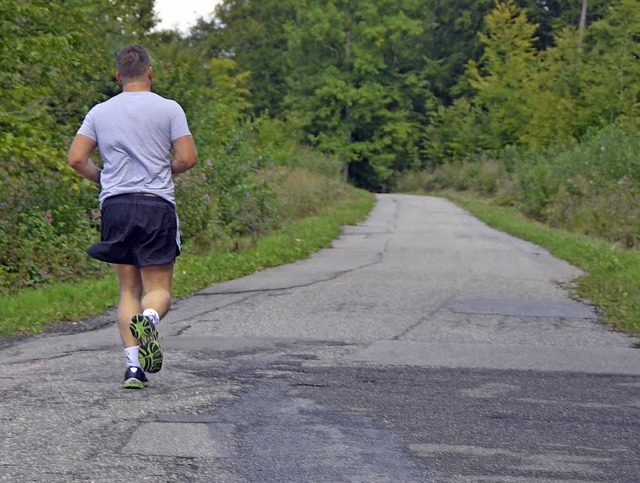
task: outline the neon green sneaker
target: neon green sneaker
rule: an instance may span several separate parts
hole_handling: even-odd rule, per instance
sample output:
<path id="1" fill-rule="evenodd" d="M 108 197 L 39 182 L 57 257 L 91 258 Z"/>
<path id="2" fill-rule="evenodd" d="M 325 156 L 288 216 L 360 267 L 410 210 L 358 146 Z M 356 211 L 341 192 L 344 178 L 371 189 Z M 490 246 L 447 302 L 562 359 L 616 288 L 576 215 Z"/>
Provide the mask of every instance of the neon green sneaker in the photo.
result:
<path id="1" fill-rule="evenodd" d="M 144 371 L 151 373 L 155 373 L 160 371 L 162 366 L 163 358 L 162 350 L 158 341 L 158 332 L 152 322 L 145 316 L 138 314 L 133 317 L 130 324 L 130 330 L 132 334 L 139 342 L 139 361 Z"/>
<path id="2" fill-rule="evenodd" d="M 137 367 L 128 367 L 126 372 L 124 378 L 123 388 L 128 389 L 142 389 L 148 386 L 149 384 L 148 380 L 143 370 Z"/>

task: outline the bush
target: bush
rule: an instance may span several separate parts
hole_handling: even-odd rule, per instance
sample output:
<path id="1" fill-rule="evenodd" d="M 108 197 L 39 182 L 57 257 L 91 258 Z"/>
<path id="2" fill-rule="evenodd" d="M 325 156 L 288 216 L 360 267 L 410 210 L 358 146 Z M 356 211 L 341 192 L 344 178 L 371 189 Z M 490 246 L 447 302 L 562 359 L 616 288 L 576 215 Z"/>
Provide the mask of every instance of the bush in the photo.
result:
<path id="1" fill-rule="evenodd" d="M 609 182 L 602 187 L 595 188 L 585 179 L 580 177 L 570 181 L 554 202 L 554 211 L 549 220 L 552 226 L 566 228 L 574 232 L 595 236 L 621 245 L 628 248 L 638 247 L 640 243 L 640 226 L 637 222 L 640 218 L 640 187 L 631 183 L 629 178 L 625 177 L 617 182 L 613 183 Z"/>
<path id="2" fill-rule="evenodd" d="M 426 191 L 432 177 L 431 171 L 424 170 L 422 171 L 407 171 L 396 174 L 392 184 L 395 192 L 406 193 L 422 193 Z"/>
<path id="3" fill-rule="evenodd" d="M 88 277 L 102 272 L 102 267 L 85 254 L 85 249 L 99 238 L 99 212 L 95 209 L 97 190 L 88 182 L 77 186 L 72 183 L 66 172 L 46 172 L 26 175 L 14 175 L 2 185 L 0 197 L 0 293 L 5 293 L 22 288 L 38 286 L 53 280 L 60 281 L 73 280 L 80 272 Z"/>
<path id="4" fill-rule="evenodd" d="M 548 163 L 541 163 L 539 164 L 526 164 L 519 170 L 520 192 L 520 203 L 522 211 L 528 216 L 539 221 L 546 221 L 553 210 L 553 205 L 554 199 L 560 188 L 560 182 L 556 174 L 552 165 Z"/>

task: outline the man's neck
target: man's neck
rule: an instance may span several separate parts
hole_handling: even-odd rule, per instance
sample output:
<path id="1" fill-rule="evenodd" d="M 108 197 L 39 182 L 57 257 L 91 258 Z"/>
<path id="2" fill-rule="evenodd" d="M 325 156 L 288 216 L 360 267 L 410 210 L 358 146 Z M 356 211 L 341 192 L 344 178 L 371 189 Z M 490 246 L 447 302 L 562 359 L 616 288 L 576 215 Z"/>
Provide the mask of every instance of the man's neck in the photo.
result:
<path id="1" fill-rule="evenodd" d="M 151 92 L 151 87 L 149 82 L 143 81 L 135 81 L 127 83 L 123 87 L 123 92 Z"/>

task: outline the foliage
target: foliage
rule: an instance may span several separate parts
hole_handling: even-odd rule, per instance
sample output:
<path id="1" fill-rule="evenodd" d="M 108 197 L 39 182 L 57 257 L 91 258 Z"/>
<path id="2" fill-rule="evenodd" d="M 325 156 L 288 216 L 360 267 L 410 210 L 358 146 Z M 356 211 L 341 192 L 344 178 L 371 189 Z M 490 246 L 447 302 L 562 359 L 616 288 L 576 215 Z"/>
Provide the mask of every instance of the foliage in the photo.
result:
<path id="1" fill-rule="evenodd" d="M 371 1 L 350 2 L 342 0 L 329 2 L 309 1 L 299 10 L 295 21 L 287 25 L 288 46 L 293 65 L 297 67 L 288 77 L 289 93 L 287 97 L 287 105 L 301 120 L 311 142 L 321 150 L 334 154 L 344 161 L 352 180 L 358 184 L 374 189 L 383 189 L 394 170 L 402 170 L 416 165 L 418 161 L 416 146 L 420 114 L 414 109 L 414 105 L 424 106 L 430 97 L 427 85 L 426 69 L 420 67 L 413 51 L 402 48 L 408 43 L 418 42 L 423 32 L 423 24 L 412 16 L 418 6 L 412 1 Z"/>
<path id="2" fill-rule="evenodd" d="M 475 105 L 464 98 L 455 100 L 451 106 L 447 108 L 440 106 L 432 115 L 431 123 L 426 127 L 423 153 L 427 160 L 426 164 L 431 167 L 450 162 L 462 161 L 477 151 L 489 148 L 487 141 L 488 135 L 483 128 L 487 123 L 481 121 L 488 116 L 482 108 Z"/>
<path id="3" fill-rule="evenodd" d="M 571 140 L 583 134 L 585 125 L 585 112 L 581 107 L 578 96 L 583 89 L 582 74 L 583 64 L 580 32 L 569 27 L 562 30 L 555 39 L 556 46 L 538 54 L 536 59 L 537 64 L 529 82 L 525 87 L 526 90 L 522 108 L 528 121 L 521 129 L 519 137 L 520 142 L 528 146 L 548 146 L 555 143 L 569 144 Z"/>
<path id="4" fill-rule="evenodd" d="M 640 216 L 640 186 L 634 183 L 626 176 L 615 182 L 609 181 L 595 188 L 586 178 L 575 176 L 566 184 L 554 199 L 553 210 L 549 217 L 549 225 L 554 226 L 561 226 L 573 232 L 582 233 L 598 237 L 627 248 L 632 248 L 640 246 L 640 227 L 637 222 Z"/>
<path id="5" fill-rule="evenodd" d="M 88 106 L 103 99 L 113 89 L 114 79 L 109 80 L 112 70 L 112 47 L 124 38 L 141 38 L 144 30 L 153 26 L 152 1 L 122 2 L 80 0 L 57 2 L 5 0 L 0 5 L 0 58 L 3 68 L 0 78 L 0 168 L 3 174 L 0 186 L 0 292 L 21 287 L 37 286 L 52 280 L 67 280 L 81 273 L 88 275 L 100 273 L 100 268 L 82 252 L 95 235 L 98 224 L 95 202 L 97 193 L 93 187 L 77 178 L 66 165 L 66 146 Z"/>
<path id="6" fill-rule="evenodd" d="M 230 58 L 249 74 L 247 88 L 252 94 L 253 112 L 258 115 L 268 111 L 271 115 L 278 116 L 283 112 L 283 101 L 286 90 L 285 78 L 291 67 L 290 63 L 285 51 L 286 41 L 284 26 L 295 18 L 295 7 L 297 2 L 290 0 L 225 0 L 216 7 L 216 17 L 209 22 L 200 22 L 192 33 L 192 38 L 201 44 L 206 56 L 210 58 Z"/>
<path id="7" fill-rule="evenodd" d="M 307 143 L 342 160 L 345 174 L 354 183 L 375 190 L 389 189 L 399 173 L 433 166 L 453 160 L 472 159 L 480 151 L 499 150 L 513 144 L 542 148 L 557 143 L 568 146 L 592 129 L 617 119 L 635 130 L 635 87 L 624 80 L 634 78 L 635 26 L 638 0 L 589 1 L 587 33 L 577 31 L 582 1 L 486 0 L 476 2 L 424 0 L 342 0 L 293 2 L 225 0 L 217 10 L 217 18 L 199 24 L 190 38 L 207 55 L 220 55 L 235 60 L 240 71 L 249 73 L 246 84 L 251 94 L 253 116 L 267 109 L 282 119 L 293 120 L 303 129 Z"/>
<path id="8" fill-rule="evenodd" d="M 495 0 L 478 0 L 471 2 L 464 0 L 450 0 L 446 2 L 435 0 L 421 2 L 421 15 L 426 26 L 423 33 L 423 40 L 417 45 L 411 47 L 432 60 L 432 66 L 429 78 L 430 82 L 430 87 L 437 98 L 441 100 L 443 104 L 448 106 L 464 92 L 467 86 L 461 83 L 465 70 L 465 66 L 470 60 L 478 61 L 482 54 L 483 48 L 478 34 L 483 28 L 485 16 L 491 11 L 495 4 Z M 419 46 L 424 46 L 423 50 L 419 50 Z"/>
<path id="9" fill-rule="evenodd" d="M 522 8 L 533 23 L 538 25 L 536 36 L 538 40 L 537 45 L 540 50 L 545 50 L 555 45 L 557 38 L 561 31 L 567 28 L 578 30 L 583 0 L 526 0 L 516 2 Z M 589 24 L 601 19 L 606 9 L 611 2 L 607 0 L 588 0 L 587 20 Z"/>
<path id="10" fill-rule="evenodd" d="M 179 37 L 169 32 L 153 34 L 149 30 L 155 25 L 152 0 L 42 2 L 34 0 L 26 2 L 3 2 L 0 8 L 1 29 L 3 40 L 0 55 L 4 68 L 0 78 L 0 126 L 0 164 L 3 174 L 0 198 L 0 292 L 101 273 L 106 267 L 84 255 L 84 249 L 98 237 L 97 189 L 66 167 L 66 147 L 88 107 L 118 92 L 113 77 L 113 53 L 124 43 L 144 41 L 151 52 L 156 72 L 156 88 L 160 94 L 177 99 L 188 113 L 193 132 L 204 156 L 220 152 L 246 117 L 248 91 L 245 87 L 247 73 L 239 72 L 231 59 L 212 59 L 203 67 L 194 50 Z M 215 217 L 210 191 L 214 188 L 206 162 L 205 168 L 179 179 L 177 193 L 180 204 L 189 204 L 182 221 L 187 240 L 204 231 Z"/>
<path id="11" fill-rule="evenodd" d="M 619 120 L 636 130 L 640 127 L 637 120 L 640 110 L 638 99 L 640 91 L 637 80 L 640 73 L 638 58 L 640 51 L 640 3 L 636 0 L 620 0 L 608 7 L 605 17 L 591 25 L 585 38 L 586 53 L 584 78 L 588 86 L 582 93 L 582 100 L 589 109 L 590 126 L 604 125 Z"/>
<path id="12" fill-rule="evenodd" d="M 486 17 L 486 24 L 480 38 L 484 48 L 479 61 L 471 59 L 468 63 L 465 79 L 470 89 L 465 95 L 434 117 L 434 122 L 426 128 L 427 146 L 436 146 L 435 150 L 427 150 L 426 154 L 432 157 L 430 165 L 441 161 L 448 156 L 446 146 L 459 147 L 449 155 L 455 159 L 470 146 L 481 149 L 500 149 L 514 143 L 543 148 L 558 143 L 567 146 L 587 135 L 588 131 L 618 122 L 633 131 L 638 131 L 638 88 L 635 80 L 640 74 L 636 59 L 640 48 L 640 17 L 638 0 L 621 0 L 608 4 L 593 1 L 592 21 L 583 35 L 573 25 L 553 26 L 554 37 L 544 41 L 546 49 L 541 51 L 536 33 L 541 31 L 512 0 L 498 3 Z M 453 124 L 461 124 L 464 111 L 474 116 L 471 122 L 479 132 L 477 139 L 471 138 L 466 124 L 456 131 L 442 120 L 453 120 Z M 555 10 L 559 18 L 566 18 L 567 12 L 575 12 L 575 4 L 563 12 L 552 1 L 548 7 Z M 542 18 L 532 6 L 526 8 L 536 18 Z"/>
<path id="13" fill-rule="evenodd" d="M 195 245 L 215 236 L 257 235 L 276 225 L 278 204 L 274 199 L 274 180 L 267 175 L 271 166 L 286 164 L 297 145 L 295 131 L 281 122 L 265 118 L 251 120 L 247 114 L 251 109 L 248 72 L 240 69 L 234 60 L 224 57 L 210 58 L 202 62 L 202 45 L 188 42 L 172 31 L 151 32 L 155 23 L 152 0 L 118 0 L 47 2 L 37 0 L 19 2 L 11 0 L 0 4 L 0 30 L 3 41 L 0 49 L 3 71 L 0 76 L 0 166 L 4 175 L 0 180 L 0 292 L 12 292 L 22 288 L 101 275 L 107 267 L 89 258 L 83 250 L 99 237 L 99 213 L 97 207 L 97 188 L 79 177 L 66 166 L 66 149 L 83 116 L 91 106 L 120 91 L 113 77 L 113 54 L 124 43 L 143 42 L 151 53 L 155 75 L 154 89 L 161 95 L 177 100 L 186 110 L 202 161 L 197 169 L 177 178 L 177 198 L 184 240 Z"/>
<path id="14" fill-rule="evenodd" d="M 479 64 L 473 61 L 469 61 L 468 72 L 470 85 L 476 92 L 475 101 L 487 114 L 484 126 L 488 134 L 488 148 L 495 148 L 517 142 L 530 119 L 526 110 L 529 80 L 535 71 L 536 61 L 536 52 L 534 48 L 536 26 L 529 23 L 524 12 L 518 12 L 515 5 L 511 0 L 504 3 L 497 2 L 495 9 L 486 17 L 486 33 L 481 34 L 480 38 L 484 46 L 484 52 Z"/>

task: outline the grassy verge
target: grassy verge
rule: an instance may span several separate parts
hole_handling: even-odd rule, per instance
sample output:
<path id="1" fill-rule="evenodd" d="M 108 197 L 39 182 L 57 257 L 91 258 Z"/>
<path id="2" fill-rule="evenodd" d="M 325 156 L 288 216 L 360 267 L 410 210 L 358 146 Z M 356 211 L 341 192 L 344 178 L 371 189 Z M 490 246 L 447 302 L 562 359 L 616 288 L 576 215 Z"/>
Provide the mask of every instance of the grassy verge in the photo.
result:
<path id="1" fill-rule="evenodd" d="M 601 240 L 554 229 L 526 218 L 515 209 L 495 206 L 488 201 L 448 194 L 447 197 L 489 225 L 497 229 L 547 248 L 555 256 L 568 262 L 584 271 L 586 275 L 576 280 L 576 295 L 590 301 L 601 309 L 606 322 L 617 329 L 636 335 L 640 335 L 640 251 L 617 248 Z"/>
<path id="2" fill-rule="evenodd" d="M 236 251 L 215 251 L 203 256 L 185 254 L 179 257 L 175 269 L 174 294 L 178 297 L 186 296 L 211 284 L 233 279 L 270 267 L 287 263 L 304 258 L 316 251 L 329 245 L 339 235 L 341 226 L 354 224 L 363 220 L 372 208 L 376 198 L 371 194 L 355 190 L 349 200 L 329 206 L 320 214 L 297 221 L 277 232 L 260 238 L 249 248 Z M 12 296 L 0 297 L 0 336 L 41 332 L 48 325 L 100 314 L 117 303 L 118 295 L 117 283 L 113 274 L 103 278 L 70 284 L 58 284 L 34 290 L 24 290 Z"/>

